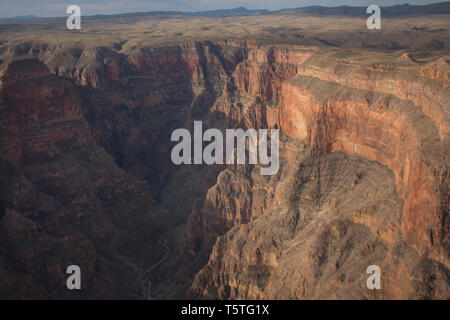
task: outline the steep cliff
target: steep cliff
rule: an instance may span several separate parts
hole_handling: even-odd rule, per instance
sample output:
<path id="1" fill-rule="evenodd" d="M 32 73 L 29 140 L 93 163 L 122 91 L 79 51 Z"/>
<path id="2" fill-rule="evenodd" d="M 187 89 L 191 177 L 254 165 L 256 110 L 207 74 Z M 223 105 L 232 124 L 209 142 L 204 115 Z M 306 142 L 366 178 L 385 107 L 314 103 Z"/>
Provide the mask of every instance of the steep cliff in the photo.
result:
<path id="1" fill-rule="evenodd" d="M 74 258 L 85 262 L 89 276 L 87 296 L 99 296 L 107 290 L 112 296 L 140 296 L 139 272 L 159 259 L 164 251 L 157 241 L 163 233 L 172 255 L 148 276 L 158 297 L 182 297 L 189 286 L 188 296 L 204 298 L 375 298 L 449 298 L 449 157 L 449 57 L 441 54 L 424 61 L 399 51 L 379 54 L 360 50 L 260 43 L 256 41 L 205 41 L 160 48 L 144 48 L 128 53 L 119 48 L 31 46 L 19 55 L 33 55 L 42 61 L 26 59 L 3 62 L 0 66 L 2 77 L 1 127 L 2 167 L 5 183 L 2 201 L 2 272 L 9 281 L 1 295 L 17 294 L 16 285 L 23 278 L 37 296 L 65 296 L 63 288 L 50 290 L 64 279 L 62 266 Z M 178 127 L 192 129 L 194 120 L 202 120 L 206 128 L 280 128 L 280 172 L 270 177 L 260 176 L 258 166 L 174 166 L 170 160 L 170 133 Z M 366 268 L 373 263 L 382 267 L 383 291 L 369 291 L 365 286 Z M 59 268 L 57 273 L 32 269 L 33 261 L 41 262 L 49 256 L 47 271 Z M 32 296 L 27 288 L 20 294 Z M 23 242 L 14 239 L 20 233 Z"/>
<path id="2" fill-rule="evenodd" d="M 165 211 L 157 206 L 148 185 L 119 168 L 114 160 L 103 148 L 96 145 L 78 97 L 78 90 L 71 81 L 49 73 L 45 65 L 36 59 L 19 59 L 11 62 L 4 73 L 1 97 L 1 174 L 2 178 L 0 224 L 0 271 L 1 275 L 0 296 L 10 298 L 68 298 L 74 296 L 65 289 L 66 269 L 69 265 L 75 264 L 81 266 L 84 291 L 74 295 L 78 297 L 129 298 L 141 297 L 139 282 L 139 267 L 156 261 L 164 251 L 150 237 L 165 227 Z M 125 275 L 129 280 L 119 280 Z"/>
<path id="3" fill-rule="evenodd" d="M 374 240 L 364 239 L 369 247 L 376 247 L 381 236 L 381 244 L 391 250 L 403 245 L 415 249 L 413 258 L 410 254 L 399 258 L 405 265 L 385 266 L 389 274 L 385 279 L 386 288 L 377 298 L 448 297 L 449 238 L 448 207 L 449 182 L 448 163 L 448 77 L 438 75 L 448 74 L 449 66 L 445 57 L 430 63 L 425 67 L 413 63 L 405 66 L 399 56 L 399 63 L 361 62 L 362 56 L 358 55 L 345 59 L 333 59 L 329 54 L 316 51 L 313 57 L 298 67 L 296 76 L 282 80 L 278 107 L 261 123 L 253 123 L 255 127 L 276 126 L 287 136 L 304 141 L 311 154 L 319 161 L 329 152 L 341 151 L 354 156 L 377 161 L 394 172 L 395 197 L 404 200 L 402 212 L 398 214 L 400 220 L 384 232 L 383 210 L 396 211 L 388 206 L 382 210 L 362 207 L 365 203 L 361 199 L 355 208 L 326 208 L 335 215 L 354 214 L 354 218 L 341 222 L 329 217 L 326 225 L 332 228 L 337 224 L 355 224 L 359 227 L 368 227 L 375 236 Z M 281 298 L 372 297 L 361 279 L 367 266 L 374 263 L 374 257 L 345 257 L 354 268 L 356 261 L 364 260 L 366 265 L 351 279 L 340 279 L 334 288 L 328 288 L 327 283 L 335 281 L 338 271 L 330 279 L 331 271 L 326 276 L 318 271 L 305 280 L 305 274 L 311 273 L 293 262 L 294 254 L 281 267 L 279 263 L 291 248 L 276 248 L 273 253 L 267 243 L 258 246 L 258 240 L 267 242 L 282 230 L 273 231 L 272 226 L 280 221 L 267 223 L 267 219 L 282 209 L 269 206 L 262 217 L 244 226 L 233 229 L 218 239 L 207 265 L 197 276 L 191 291 L 194 295 L 212 298 Z M 309 242 L 316 238 L 320 246 L 328 245 L 328 229 L 316 231 L 303 227 L 287 233 L 289 238 L 280 241 L 284 244 L 296 236 L 308 235 Z M 206 217 L 215 211 L 228 217 L 230 211 L 225 204 L 236 197 L 221 189 L 220 196 L 226 198 L 211 208 L 210 196 L 205 199 Z M 334 185 L 330 192 L 337 192 L 345 177 L 322 178 L 320 172 L 316 178 L 325 179 L 317 188 L 324 184 Z M 290 189 L 297 196 L 315 199 L 322 194 L 314 188 L 305 195 L 299 193 L 294 184 Z M 441 279 L 430 284 L 417 274 L 419 266 L 421 271 L 433 273 L 432 279 Z M 254 101 L 265 99 L 251 91 L 244 80 L 240 84 Z M 314 267 L 329 266 L 329 251 L 322 256 L 325 261 L 313 261 Z M 303 246 L 296 254 L 304 264 L 308 249 Z M 377 192 L 352 192 L 347 195 L 365 198 Z M 441 71 L 432 73 L 429 78 L 423 78 L 424 70 L 436 68 L 439 64 Z M 403 273 L 411 275 L 405 283 L 399 283 L 394 276 Z M 351 244 L 341 242 L 338 246 L 347 246 L 344 251 L 352 252 L 357 249 Z M 375 264 L 384 265 L 393 263 L 379 256 Z M 339 235 L 344 238 L 347 232 L 356 235 L 359 231 L 345 229 Z M 329 204 L 323 204 L 315 209 L 316 214 L 321 213 Z M 249 69 L 254 69 L 259 61 L 248 60 Z M 222 184 L 221 179 L 210 191 L 213 195 Z M 358 281 L 357 287 L 350 292 L 352 281 Z M 259 228 L 261 234 L 253 235 L 253 228 Z M 312 214 L 307 211 L 298 213 L 300 217 Z M 354 175 L 366 177 L 366 170 Z M 261 277 L 268 281 L 256 285 Z M 315 245 L 311 259 L 318 253 Z M 238 218 L 241 210 L 232 210 Z M 360 213 L 369 211 L 370 218 Z M 424 264 L 431 268 L 424 271 Z M 387 201 L 374 197 L 382 203 Z M 299 188 L 306 188 L 301 182 Z"/>

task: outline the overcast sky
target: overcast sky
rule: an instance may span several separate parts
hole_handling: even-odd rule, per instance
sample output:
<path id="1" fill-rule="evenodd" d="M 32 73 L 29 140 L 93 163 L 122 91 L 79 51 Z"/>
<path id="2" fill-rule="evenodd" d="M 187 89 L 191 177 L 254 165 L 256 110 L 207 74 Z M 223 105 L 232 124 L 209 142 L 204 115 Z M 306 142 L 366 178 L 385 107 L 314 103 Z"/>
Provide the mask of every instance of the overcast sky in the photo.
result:
<path id="1" fill-rule="evenodd" d="M 44 17 L 59 16 L 66 16 L 65 12 L 67 7 L 72 4 L 76 4 L 80 5 L 82 13 L 87 15 L 98 14 L 106 14 L 130 12 L 167 10 L 186 11 L 198 11 L 218 9 L 228 9 L 243 6 L 249 9 L 264 9 L 275 10 L 283 8 L 291 8 L 314 5 L 333 6 L 345 5 L 360 6 L 367 6 L 371 4 L 376 4 L 380 6 L 384 6 L 407 3 L 412 4 L 426 4 L 440 2 L 445 2 L 440 0 L 359 0 L 247 0 L 137 0 L 74 0 L 70 2 L 63 0 L 0 0 L 0 17 L 10 17 L 26 15 L 30 14 Z"/>

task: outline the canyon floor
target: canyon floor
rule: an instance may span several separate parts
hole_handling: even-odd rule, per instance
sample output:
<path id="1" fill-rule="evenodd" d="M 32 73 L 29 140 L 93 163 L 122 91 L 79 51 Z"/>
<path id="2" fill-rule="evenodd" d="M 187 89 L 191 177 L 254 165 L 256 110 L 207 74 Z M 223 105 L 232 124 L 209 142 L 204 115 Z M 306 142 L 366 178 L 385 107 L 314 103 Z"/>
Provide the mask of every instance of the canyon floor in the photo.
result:
<path id="1" fill-rule="evenodd" d="M 0 21 L 0 298 L 9 299 L 399 299 L 450 299 L 450 263 L 449 212 L 450 166 L 450 12 L 383 17 L 380 31 L 366 28 L 367 15 L 312 15 L 287 11 L 283 13 L 212 17 L 199 17 L 176 14 L 136 14 L 82 18 L 81 30 L 67 30 L 64 18 Z M 171 133 L 179 127 L 193 131 L 194 120 L 203 121 L 203 128 L 280 129 L 280 168 L 274 176 L 261 176 L 259 165 L 173 165 Z M 82 290 L 66 289 L 66 267 L 78 264 L 82 273 Z M 366 269 L 373 264 L 381 268 L 381 290 L 368 290 Z"/>

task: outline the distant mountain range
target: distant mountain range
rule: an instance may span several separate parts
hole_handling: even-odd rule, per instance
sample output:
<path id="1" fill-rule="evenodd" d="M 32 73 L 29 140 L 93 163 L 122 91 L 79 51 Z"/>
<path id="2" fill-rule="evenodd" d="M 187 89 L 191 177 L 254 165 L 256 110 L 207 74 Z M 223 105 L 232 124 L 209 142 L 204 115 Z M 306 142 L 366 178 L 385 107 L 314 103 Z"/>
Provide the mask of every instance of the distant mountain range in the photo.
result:
<path id="1" fill-rule="evenodd" d="M 382 14 L 385 16 L 411 15 L 422 14 L 450 14 L 450 1 L 446 2 L 437 3 L 426 5 L 413 5 L 405 4 L 386 7 L 382 7 Z M 275 13 L 291 14 L 318 15 L 325 16 L 330 15 L 361 15 L 361 13 L 366 13 L 367 7 L 355 7 L 347 6 L 331 7 L 314 6 L 310 7 L 306 7 L 290 9 L 282 9 Z"/>
<path id="2" fill-rule="evenodd" d="M 227 16 L 248 15 L 266 13 L 270 13 L 270 11 L 265 9 L 248 10 L 247 8 L 243 7 L 236 7 L 238 8 L 228 9 L 212 10 L 208 11 L 188 12 L 184 13 L 192 16 Z"/>
<path id="3" fill-rule="evenodd" d="M 0 20 L 12 20 L 29 19 L 36 19 L 40 17 L 33 15 L 25 15 L 23 16 L 17 16 L 9 18 L 1 18 L 0 16 Z"/>
<path id="4" fill-rule="evenodd" d="M 231 9 L 226 9 L 190 12 L 174 11 L 160 11 L 140 12 L 106 15 L 101 14 L 89 16 L 93 18 L 110 16 L 119 17 L 145 16 L 166 15 L 177 15 L 200 16 L 210 17 L 219 16 L 238 16 L 279 14 L 300 15 L 317 15 L 321 16 L 334 15 L 361 15 L 362 11 L 365 15 L 366 7 L 341 6 L 337 7 L 312 6 L 282 9 L 275 11 L 270 11 L 266 9 L 260 9 L 250 10 L 244 7 L 239 7 Z M 425 5 L 413 5 L 405 4 L 386 7 L 382 7 L 382 14 L 386 16 L 412 15 L 423 14 L 450 14 L 450 1 Z M 0 20 L 36 19 L 41 18 L 34 15 L 27 15 L 23 16 L 18 16 L 10 18 L 0 18 Z"/>

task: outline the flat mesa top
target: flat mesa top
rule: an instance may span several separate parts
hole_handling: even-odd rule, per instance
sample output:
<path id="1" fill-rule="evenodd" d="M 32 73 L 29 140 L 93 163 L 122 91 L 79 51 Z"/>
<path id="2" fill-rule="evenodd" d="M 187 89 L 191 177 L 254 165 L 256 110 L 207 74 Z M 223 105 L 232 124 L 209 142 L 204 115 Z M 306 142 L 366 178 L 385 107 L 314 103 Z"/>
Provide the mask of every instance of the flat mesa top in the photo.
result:
<path id="1" fill-rule="evenodd" d="M 72 47 L 101 46 L 116 47 L 118 51 L 128 54 L 145 47 L 162 47 L 196 41 L 241 40 L 255 40 L 267 43 L 283 43 L 295 45 L 355 48 L 374 50 L 423 49 L 450 52 L 450 32 L 449 28 L 450 14 L 383 17 L 381 30 L 368 30 L 366 24 L 368 15 L 354 16 L 313 16 L 280 14 L 218 17 L 203 17 L 176 14 L 172 15 L 138 16 L 128 15 L 81 18 L 81 30 L 68 30 L 66 26 L 66 18 L 56 18 L 21 20 L 0 20 L 0 49 L 6 46 L 10 47 L 23 43 L 41 43 Z"/>

